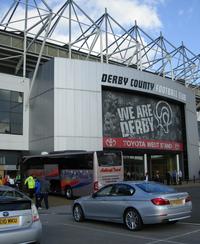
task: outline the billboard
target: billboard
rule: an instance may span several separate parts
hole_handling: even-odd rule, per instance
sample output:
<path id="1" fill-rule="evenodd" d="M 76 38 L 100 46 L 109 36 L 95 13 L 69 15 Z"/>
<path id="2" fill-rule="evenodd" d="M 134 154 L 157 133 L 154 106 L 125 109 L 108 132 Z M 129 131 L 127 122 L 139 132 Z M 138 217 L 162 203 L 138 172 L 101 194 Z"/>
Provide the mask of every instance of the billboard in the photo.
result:
<path id="1" fill-rule="evenodd" d="M 147 97 L 136 94 L 113 91 L 103 90 L 102 93 L 103 126 L 103 144 L 105 148 L 129 148 L 150 149 L 179 151 L 183 150 L 182 120 L 181 109 L 179 105 L 157 98 Z"/>

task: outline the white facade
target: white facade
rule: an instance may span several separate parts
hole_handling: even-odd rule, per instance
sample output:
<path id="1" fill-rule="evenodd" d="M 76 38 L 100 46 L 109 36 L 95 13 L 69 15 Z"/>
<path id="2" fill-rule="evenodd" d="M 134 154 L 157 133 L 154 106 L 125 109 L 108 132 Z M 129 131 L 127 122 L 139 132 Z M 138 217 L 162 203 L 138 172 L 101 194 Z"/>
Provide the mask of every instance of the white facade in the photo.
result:
<path id="1" fill-rule="evenodd" d="M 198 173 L 200 167 L 199 163 L 198 142 L 197 123 L 195 101 L 195 96 L 192 90 L 188 89 L 174 81 L 152 74 L 124 67 L 120 67 L 113 65 L 87 61 L 73 60 L 62 58 L 55 58 L 55 59 L 43 65 L 40 69 L 31 95 L 30 106 L 30 149 L 31 153 L 41 153 L 41 151 L 80 150 L 103 150 L 102 119 L 102 86 L 113 87 L 141 92 L 145 94 L 153 94 L 180 102 L 184 104 L 186 129 L 187 151 L 190 178 Z M 130 82 L 114 82 L 111 80 L 103 81 L 102 74 L 108 75 L 125 77 Z M 132 78 L 144 81 L 150 84 L 146 87 L 138 87 L 131 85 Z"/>
<path id="2" fill-rule="evenodd" d="M 113 65 L 87 61 L 73 60 L 62 58 L 56 58 L 40 67 L 30 98 L 29 107 L 25 107 L 28 95 L 30 79 L 3 74 L 0 75 L 0 89 L 23 92 L 24 96 L 23 123 L 23 135 L 0 134 L 0 150 L 28 151 L 32 154 L 36 154 L 44 152 L 67 150 L 103 150 L 102 103 L 102 86 L 110 87 L 108 89 L 118 88 L 135 92 L 140 92 L 144 95 L 152 94 L 158 96 L 182 103 L 184 106 L 185 122 L 186 126 L 187 154 L 190 179 L 195 175 L 197 177 L 200 166 L 199 159 L 199 151 L 197 121 L 195 102 L 195 96 L 191 90 L 181 85 L 174 81 L 160 77 L 156 75 L 124 67 L 120 67 Z M 135 79 L 147 82 L 145 87 L 134 86 L 131 81 Z M 119 82 L 111 78 L 116 77 L 124 77 L 124 82 Z"/>
<path id="3" fill-rule="evenodd" d="M 24 96 L 23 118 L 23 135 L 22 135 L 0 134 L 0 149 L 3 150 L 29 150 L 29 109 L 25 107 L 25 101 L 27 101 L 27 99 L 29 88 L 29 79 L 24 79 L 21 77 L 10 75 L 0 73 L 0 89 L 5 89 L 5 90 L 22 92 Z"/>

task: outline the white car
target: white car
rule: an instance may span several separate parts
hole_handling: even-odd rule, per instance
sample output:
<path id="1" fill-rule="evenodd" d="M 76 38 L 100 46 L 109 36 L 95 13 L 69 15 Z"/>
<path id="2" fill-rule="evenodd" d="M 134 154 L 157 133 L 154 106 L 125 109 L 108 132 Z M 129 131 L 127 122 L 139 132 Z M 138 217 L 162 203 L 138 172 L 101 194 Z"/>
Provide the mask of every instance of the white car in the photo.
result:
<path id="1" fill-rule="evenodd" d="M 0 186 L 0 243 L 12 244 L 21 243 L 40 243 L 41 240 L 42 228 L 37 209 L 35 205 L 30 198 L 18 190 L 8 186 Z"/>

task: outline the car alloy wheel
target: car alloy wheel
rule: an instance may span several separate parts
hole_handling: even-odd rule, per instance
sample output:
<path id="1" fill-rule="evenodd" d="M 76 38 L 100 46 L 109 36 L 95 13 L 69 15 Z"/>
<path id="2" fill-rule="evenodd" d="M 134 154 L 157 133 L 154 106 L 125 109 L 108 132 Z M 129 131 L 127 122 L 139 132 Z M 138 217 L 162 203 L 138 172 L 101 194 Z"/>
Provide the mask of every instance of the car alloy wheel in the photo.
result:
<path id="1" fill-rule="evenodd" d="M 134 209 L 128 209 L 125 213 L 124 222 L 126 226 L 129 230 L 140 230 L 142 227 L 142 221 L 140 216 L 138 212 Z"/>
<path id="2" fill-rule="evenodd" d="M 78 204 L 76 204 L 73 209 L 73 216 L 76 222 L 80 222 L 84 220 L 84 214 L 82 209 L 80 205 Z"/>

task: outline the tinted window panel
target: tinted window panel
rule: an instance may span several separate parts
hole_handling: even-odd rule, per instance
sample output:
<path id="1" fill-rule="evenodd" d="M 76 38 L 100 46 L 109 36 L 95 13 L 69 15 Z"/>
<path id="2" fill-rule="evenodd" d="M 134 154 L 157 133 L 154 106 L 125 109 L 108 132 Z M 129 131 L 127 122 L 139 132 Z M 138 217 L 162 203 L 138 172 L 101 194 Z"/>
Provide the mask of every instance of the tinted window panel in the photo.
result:
<path id="1" fill-rule="evenodd" d="M 1 101 L 0 99 L 0 112 L 6 112 L 10 110 L 10 102 L 8 101 Z"/>
<path id="2" fill-rule="evenodd" d="M 23 104 L 21 103 L 11 102 L 10 107 L 12 112 L 23 113 Z"/>
<path id="3" fill-rule="evenodd" d="M 0 100 L 5 100 L 10 101 L 10 91 L 6 90 L 4 90 L 0 89 Z"/>
<path id="4" fill-rule="evenodd" d="M 111 194 L 111 191 L 113 187 L 114 186 L 110 185 L 108 186 L 107 186 L 98 191 L 97 194 L 98 197 L 105 196 L 107 196 Z"/>
<path id="5" fill-rule="evenodd" d="M 151 193 L 171 193 L 176 192 L 176 190 L 170 187 L 163 185 L 155 183 L 144 183 L 142 184 L 136 184 L 139 188 L 146 192 Z"/>
<path id="6" fill-rule="evenodd" d="M 31 202 L 29 201 L 7 201 L 3 202 L 0 202 L 0 211 L 9 211 L 24 210 L 31 209 Z"/>
<path id="7" fill-rule="evenodd" d="M 1 123 L 0 121 L 0 133 L 10 133 L 10 124 L 6 123 Z"/>
<path id="8" fill-rule="evenodd" d="M 97 152 L 99 166 L 120 166 L 121 164 L 121 153 L 107 152 L 109 153 L 103 152 Z"/>
<path id="9" fill-rule="evenodd" d="M 19 92 L 11 91 L 11 101 L 17 102 L 18 103 L 22 103 L 23 101 L 23 93 Z"/>

